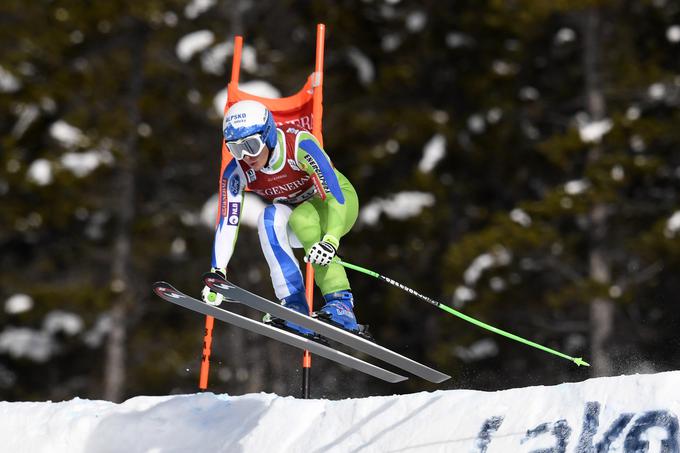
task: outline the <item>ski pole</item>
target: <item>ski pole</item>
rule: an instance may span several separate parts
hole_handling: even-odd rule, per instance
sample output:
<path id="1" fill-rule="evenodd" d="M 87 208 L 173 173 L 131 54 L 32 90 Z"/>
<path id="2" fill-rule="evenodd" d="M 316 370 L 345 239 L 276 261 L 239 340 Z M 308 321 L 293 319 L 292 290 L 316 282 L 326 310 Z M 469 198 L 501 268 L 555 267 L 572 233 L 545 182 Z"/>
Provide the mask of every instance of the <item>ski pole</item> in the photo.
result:
<path id="1" fill-rule="evenodd" d="M 490 325 L 471 317 L 437 301 L 425 296 L 410 288 L 396 281 L 382 275 L 378 273 L 344 261 L 336 256 L 332 261 L 347 268 L 360 272 L 386 282 L 403 290 L 455 316 L 484 329 L 546 352 L 568 360 L 573 362 L 578 366 L 591 366 L 586 362 L 580 357 L 576 358 L 526 339 Z"/>

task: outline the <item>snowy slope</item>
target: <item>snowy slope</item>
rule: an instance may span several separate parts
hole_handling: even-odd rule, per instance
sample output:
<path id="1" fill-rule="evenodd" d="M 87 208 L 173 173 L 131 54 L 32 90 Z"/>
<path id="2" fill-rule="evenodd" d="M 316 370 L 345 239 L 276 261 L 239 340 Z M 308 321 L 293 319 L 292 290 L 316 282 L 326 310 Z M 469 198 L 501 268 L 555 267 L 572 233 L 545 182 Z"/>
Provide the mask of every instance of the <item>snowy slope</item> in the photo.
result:
<path id="1" fill-rule="evenodd" d="M 0 452 L 147 452 L 152 453 L 185 452 L 464 452 L 510 453 L 517 452 L 547 453 L 570 452 L 679 452 L 678 415 L 680 411 L 680 371 L 657 374 L 594 379 L 582 383 L 487 392 L 461 390 L 337 401 L 319 400 L 301 400 L 269 394 L 253 394 L 242 396 L 215 395 L 211 393 L 175 396 L 133 398 L 121 404 L 77 399 L 58 403 L 0 403 Z"/>

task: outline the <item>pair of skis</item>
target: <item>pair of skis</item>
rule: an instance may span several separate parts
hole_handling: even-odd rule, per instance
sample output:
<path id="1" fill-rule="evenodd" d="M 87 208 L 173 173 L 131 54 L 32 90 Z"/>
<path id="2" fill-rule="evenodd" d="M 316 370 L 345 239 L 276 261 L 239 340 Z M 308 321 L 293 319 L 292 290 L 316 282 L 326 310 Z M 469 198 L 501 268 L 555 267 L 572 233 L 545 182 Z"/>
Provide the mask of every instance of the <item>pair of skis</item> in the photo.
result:
<path id="1" fill-rule="evenodd" d="M 222 307 L 235 303 L 239 303 L 311 330 L 323 337 L 380 360 L 390 365 L 434 383 L 441 383 L 451 377 L 359 336 L 327 323 L 299 313 L 243 289 L 224 279 L 219 274 L 208 273 L 204 275 L 204 284 L 225 297 Z M 186 308 L 261 335 L 265 336 L 325 358 L 391 383 L 401 382 L 409 378 L 347 354 L 334 348 L 290 332 L 240 315 L 220 307 L 212 306 L 179 291 L 166 282 L 156 282 L 153 287 L 155 293 L 165 300 Z"/>

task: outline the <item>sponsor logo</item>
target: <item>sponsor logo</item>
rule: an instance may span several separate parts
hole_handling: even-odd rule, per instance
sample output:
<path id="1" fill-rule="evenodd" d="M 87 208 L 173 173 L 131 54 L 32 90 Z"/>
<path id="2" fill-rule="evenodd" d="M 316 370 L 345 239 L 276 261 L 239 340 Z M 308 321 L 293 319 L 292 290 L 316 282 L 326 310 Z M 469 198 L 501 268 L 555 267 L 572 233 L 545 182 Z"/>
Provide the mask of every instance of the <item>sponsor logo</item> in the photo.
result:
<path id="1" fill-rule="evenodd" d="M 273 202 L 277 202 L 284 203 L 292 205 L 296 205 L 301 203 L 313 197 L 316 190 L 314 186 L 310 187 L 304 192 L 298 195 L 299 192 L 295 192 L 287 197 L 278 197 L 273 200 Z"/>
<path id="2" fill-rule="evenodd" d="M 316 177 L 314 180 L 315 185 L 319 185 L 321 187 L 317 187 L 322 198 L 325 198 L 325 194 L 322 194 L 330 192 L 328 186 L 324 176 L 318 164 L 312 156 L 307 153 L 304 158 L 313 170 Z"/>
<path id="3" fill-rule="evenodd" d="M 227 205 L 229 206 L 228 211 L 228 216 L 227 221 L 228 225 L 236 226 L 239 222 L 240 214 L 240 210 L 241 204 L 238 202 L 231 202 Z"/>
<path id="4" fill-rule="evenodd" d="M 308 130 L 312 130 L 312 115 L 306 115 L 306 116 L 283 122 L 284 125 L 291 125 L 295 128 L 300 129 L 300 128 Z M 293 128 L 288 128 L 291 129 Z"/>
<path id="5" fill-rule="evenodd" d="M 607 413 L 606 416 L 599 414 L 607 402 L 589 401 L 585 405 L 583 419 L 577 421 L 582 426 L 580 435 L 571 432 L 580 425 L 572 427 L 566 419 L 541 423 L 534 427 L 527 427 L 523 436 L 517 440 L 517 446 L 508 450 L 507 445 L 504 450 L 515 451 L 527 451 L 518 446 L 529 442 L 544 443 L 558 446 L 551 449 L 531 450 L 535 452 L 542 451 L 593 451 L 631 453 L 652 451 L 651 443 L 654 443 L 654 451 L 677 452 L 679 448 L 677 436 L 678 426 L 678 416 L 669 409 L 660 409 L 641 412 L 637 412 Z M 502 436 L 493 436 L 504 424 L 506 415 L 488 417 L 482 424 L 476 440 L 478 451 L 486 451 L 490 447 L 503 442 Z M 654 430 L 656 436 L 654 441 L 650 440 L 650 430 Z M 594 439 L 600 439 L 596 444 Z M 514 440 L 505 440 L 506 443 Z"/>
<path id="6" fill-rule="evenodd" d="M 220 215 L 222 215 L 223 216 L 226 211 L 227 203 L 228 199 L 227 192 L 227 188 L 228 182 L 227 180 L 223 178 L 220 182 Z"/>
<path id="7" fill-rule="evenodd" d="M 164 288 L 160 287 L 155 289 L 158 291 L 156 291 L 159 295 L 176 299 L 182 299 L 182 295 L 178 294 L 167 288 Z"/>
<path id="8" fill-rule="evenodd" d="M 229 181 L 229 190 L 231 194 L 235 196 L 239 194 L 240 188 L 240 180 L 237 176 L 233 176 Z"/>
<path id="9" fill-rule="evenodd" d="M 253 169 L 249 169 L 246 173 L 247 180 L 250 184 L 251 183 L 257 179 L 255 178 L 257 178 L 254 170 Z"/>
<path id="10" fill-rule="evenodd" d="M 318 193 L 322 200 L 326 200 L 326 192 L 324 189 L 322 182 L 317 174 L 316 173 L 312 175 L 312 177 L 313 183 L 317 193 Z"/>
<path id="11" fill-rule="evenodd" d="M 290 167 L 297 171 L 300 171 L 300 169 L 297 163 L 294 159 L 288 159 L 288 163 Z"/>
<path id="12" fill-rule="evenodd" d="M 307 175 L 302 178 L 288 183 L 274 186 L 262 190 L 262 194 L 266 196 L 271 197 L 281 195 L 287 196 L 286 193 L 297 190 L 303 187 L 309 179 L 310 177 Z"/>
<path id="13" fill-rule="evenodd" d="M 235 121 L 242 121 L 246 119 L 247 115 L 245 113 L 241 113 L 239 114 L 235 114 L 231 115 L 228 117 L 228 121 L 232 122 Z"/>

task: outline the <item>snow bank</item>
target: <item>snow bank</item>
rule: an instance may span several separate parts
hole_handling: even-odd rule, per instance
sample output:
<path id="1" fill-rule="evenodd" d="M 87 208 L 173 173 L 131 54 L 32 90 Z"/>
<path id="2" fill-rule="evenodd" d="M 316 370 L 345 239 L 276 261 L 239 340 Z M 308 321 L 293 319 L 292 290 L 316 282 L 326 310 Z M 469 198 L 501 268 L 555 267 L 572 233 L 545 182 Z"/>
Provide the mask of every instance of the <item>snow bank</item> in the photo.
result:
<path id="1" fill-rule="evenodd" d="M 373 452 L 453 452 L 512 453 L 679 452 L 678 417 L 680 410 L 679 372 L 592 379 L 582 383 L 487 392 L 461 390 L 335 401 L 321 400 L 301 400 L 269 394 L 251 394 L 237 397 L 208 393 L 191 395 L 133 398 L 121 404 L 77 399 L 59 403 L 0 403 L 0 452 L 154 452 Z"/>

